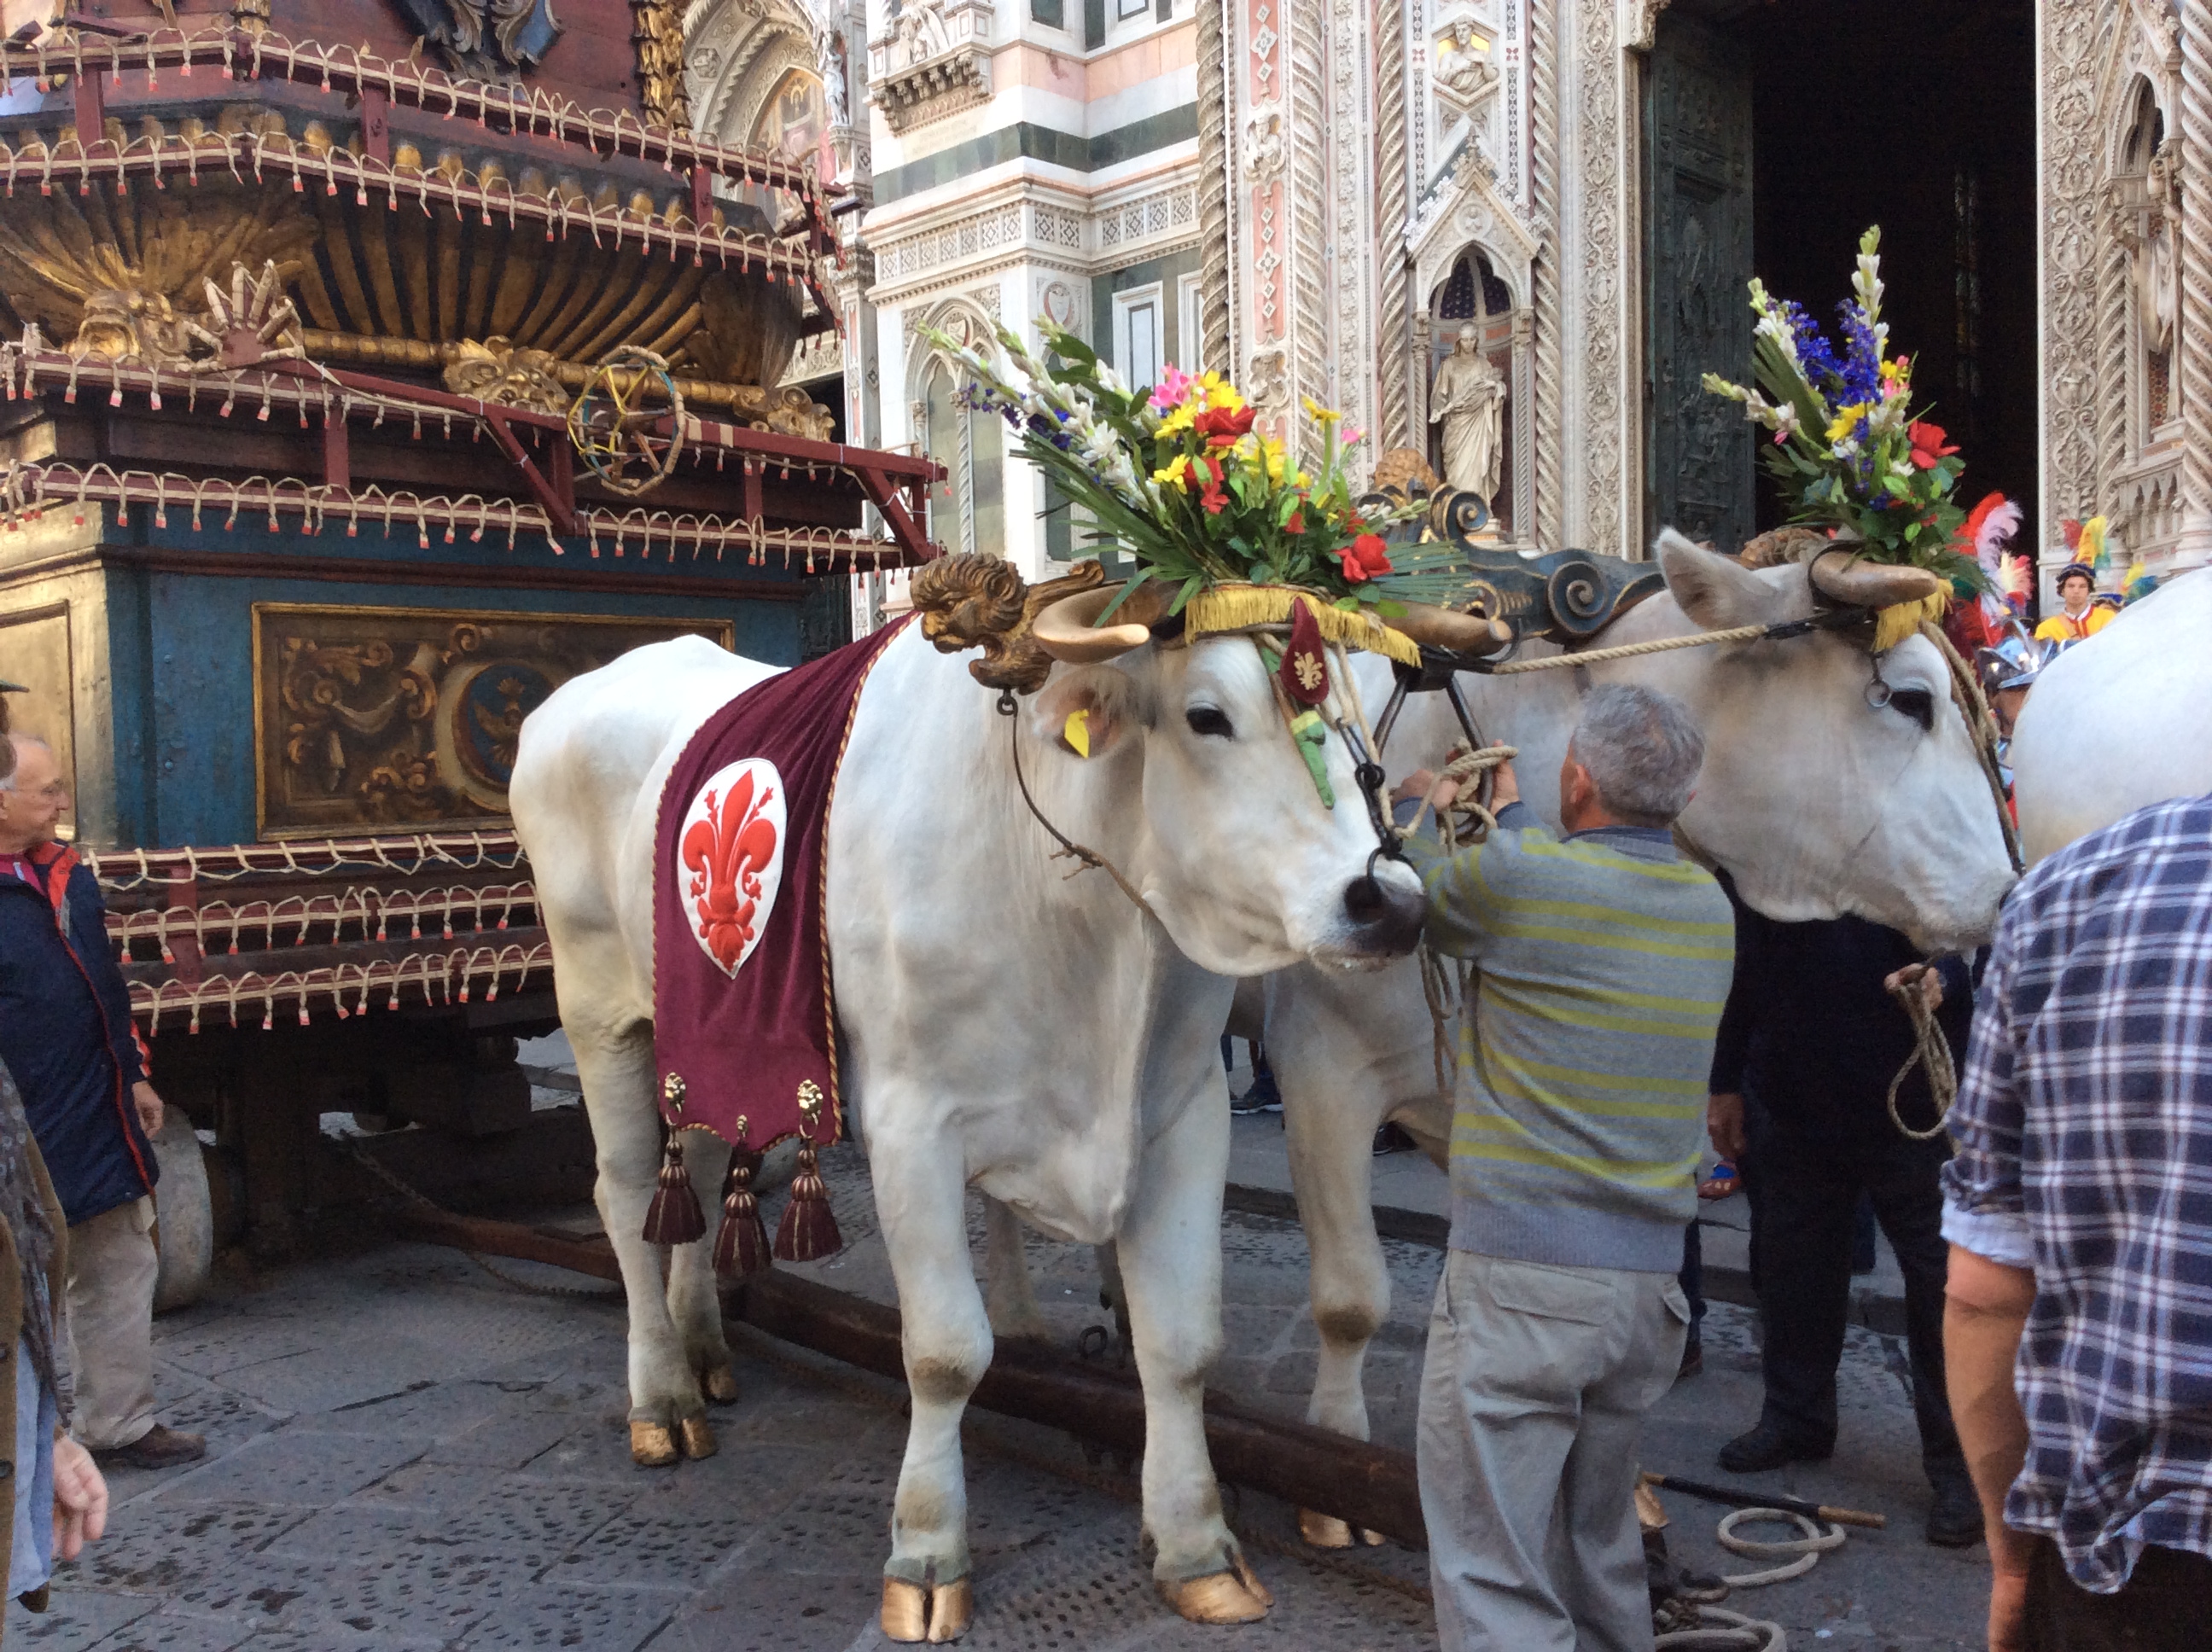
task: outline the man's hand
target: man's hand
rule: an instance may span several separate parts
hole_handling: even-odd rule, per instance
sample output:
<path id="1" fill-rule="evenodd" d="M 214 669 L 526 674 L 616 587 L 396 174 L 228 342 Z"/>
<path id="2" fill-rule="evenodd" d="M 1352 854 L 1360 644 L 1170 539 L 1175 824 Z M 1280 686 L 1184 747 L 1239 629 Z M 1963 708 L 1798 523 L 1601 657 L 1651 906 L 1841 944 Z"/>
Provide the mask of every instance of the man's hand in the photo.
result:
<path id="1" fill-rule="evenodd" d="M 1747 1148 L 1742 1095 L 1733 1091 L 1710 1094 L 1707 1116 L 1709 1137 L 1715 1151 L 1731 1163 L 1739 1163 Z"/>
<path id="2" fill-rule="evenodd" d="M 164 1121 L 164 1104 L 149 1081 L 140 1080 L 133 1086 L 132 1097 L 137 1117 L 143 1129 L 149 1138 L 159 1133 Z"/>
<path id="3" fill-rule="evenodd" d="M 1432 771 L 1425 768 L 1417 769 L 1405 778 L 1391 794 L 1393 803 L 1425 799 L 1434 785 L 1435 776 Z"/>
<path id="4" fill-rule="evenodd" d="M 55 1559 L 76 1560 L 87 1541 L 97 1540 L 104 1535 L 108 1509 L 108 1490 L 88 1450 L 65 1434 L 57 1438 L 54 1451 L 54 1497 Z"/>
<path id="5" fill-rule="evenodd" d="M 1493 814 L 1512 803 L 1520 801 L 1517 780 L 1512 762 L 1509 759 L 1492 770 L 1493 789 L 1489 805 Z"/>
<path id="6" fill-rule="evenodd" d="M 1892 992 L 1909 991 L 1917 986 L 1924 1009 L 1931 1015 L 1940 1008 L 1944 998 L 1941 973 L 1925 963 L 1913 963 L 1893 973 L 1885 978 L 1885 987 Z"/>

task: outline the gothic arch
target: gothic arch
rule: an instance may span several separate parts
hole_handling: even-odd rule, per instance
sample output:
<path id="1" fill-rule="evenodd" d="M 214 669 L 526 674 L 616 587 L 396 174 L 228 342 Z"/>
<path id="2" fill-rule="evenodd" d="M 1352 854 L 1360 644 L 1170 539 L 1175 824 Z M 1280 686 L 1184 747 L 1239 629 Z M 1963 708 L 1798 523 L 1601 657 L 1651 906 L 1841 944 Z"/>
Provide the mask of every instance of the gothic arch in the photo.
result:
<path id="1" fill-rule="evenodd" d="M 1004 555 L 1005 429 L 996 415 L 960 408 L 957 401 L 964 377 L 957 365 L 921 336 L 924 325 L 979 349 L 993 349 L 995 320 L 975 295 L 953 295 L 926 307 L 908 336 L 904 380 L 908 401 L 910 430 L 918 446 L 945 466 L 949 478 L 932 500 L 931 535 L 949 550 Z"/>

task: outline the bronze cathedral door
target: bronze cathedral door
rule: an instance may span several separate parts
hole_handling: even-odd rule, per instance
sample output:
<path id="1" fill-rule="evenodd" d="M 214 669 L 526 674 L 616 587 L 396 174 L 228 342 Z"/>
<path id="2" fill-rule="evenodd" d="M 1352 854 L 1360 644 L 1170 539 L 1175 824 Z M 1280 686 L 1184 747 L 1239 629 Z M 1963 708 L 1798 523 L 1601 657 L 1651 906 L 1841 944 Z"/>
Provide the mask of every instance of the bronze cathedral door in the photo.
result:
<path id="1" fill-rule="evenodd" d="M 1702 375 L 1712 371 L 1739 382 L 1751 382 L 1751 322 L 1745 287 L 1753 272 L 1753 103 L 1749 56 L 1725 33 L 1670 10 L 1659 18 L 1644 88 L 1646 461 L 1644 541 L 1668 525 L 1724 552 L 1735 552 L 1753 532 L 1754 431 L 1737 405 L 1704 391 Z"/>

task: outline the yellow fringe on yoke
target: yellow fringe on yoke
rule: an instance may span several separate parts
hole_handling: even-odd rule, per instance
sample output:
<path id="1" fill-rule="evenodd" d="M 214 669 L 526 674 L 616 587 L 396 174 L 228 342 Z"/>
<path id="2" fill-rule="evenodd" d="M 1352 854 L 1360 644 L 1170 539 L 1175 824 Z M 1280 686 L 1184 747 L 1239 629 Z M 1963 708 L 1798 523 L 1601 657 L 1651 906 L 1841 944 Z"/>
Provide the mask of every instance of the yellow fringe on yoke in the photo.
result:
<path id="1" fill-rule="evenodd" d="M 1366 649 L 1413 666 L 1419 664 L 1419 650 L 1412 639 L 1389 626 L 1368 610 L 1346 610 L 1334 607 L 1324 594 L 1291 586 L 1235 583 L 1206 587 L 1193 596 L 1183 610 L 1188 631 L 1194 635 L 1241 630 L 1255 626 L 1289 623 L 1294 601 L 1305 597 L 1324 638 L 1346 647 Z"/>
<path id="2" fill-rule="evenodd" d="M 1878 610 L 1874 650 L 1878 653 L 1886 652 L 1917 634 L 1921 623 L 1940 623 L 1949 604 L 1949 592 L 1942 590 L 1920 601 L 1894 604 Z"/>

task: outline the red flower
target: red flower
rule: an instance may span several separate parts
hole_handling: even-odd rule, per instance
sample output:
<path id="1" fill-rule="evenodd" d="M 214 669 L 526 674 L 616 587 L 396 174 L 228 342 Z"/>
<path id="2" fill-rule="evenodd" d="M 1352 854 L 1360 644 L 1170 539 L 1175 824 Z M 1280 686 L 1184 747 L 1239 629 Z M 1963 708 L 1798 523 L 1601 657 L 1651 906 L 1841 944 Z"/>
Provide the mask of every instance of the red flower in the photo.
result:
<path id="1" fill-rule="evenodd" d="M 1294 512 L 1285 525 L 1285 530 L 1288 534 L 1297 535 L 1303 534 L 1305 531 L 1302 508 Z"/>
<path id="2" fill-rule="evenodd" d="M 1210 483 L 1203 491 L 1200 496 L 1200 503 L 1209 514 L 1218 515 L 1225 507 L 1228 502 L 1228 497 L 1218 483 Z"/>
<path id="3" fill-rule="evenodd" d="M 1249 405 L 1233 411 L 1224 409 L 1209 409 L 1197 415 L 1194 422 L 1194 430 L 1212 447 L 1228 447 L 1250 432 L 1256 413 Z"/>
<path id="4" fill-rule="evenodd" d="M 1336 553 L 1340 560 L 1341 572 L 1347 582 L 1358 583 L 1395 571 L 1387 556 L 1387 546 L 1382 537 L 1370 533 L 1363 533 L 1356 538 L 1350 546 Z"/>
<path id="5" fill-rule="evenodd" d="M 1911 460 L 1916 467 L 1923 471 L 1935 468 L 1940 458 L 1955 453 L 1960 450 L 1954 446 L 1944 446 L 1947 432 L 1941 427 L 1927 422 L 1915 422 L 1909 426 L 1907 434 L 1911 445 Z"/>

